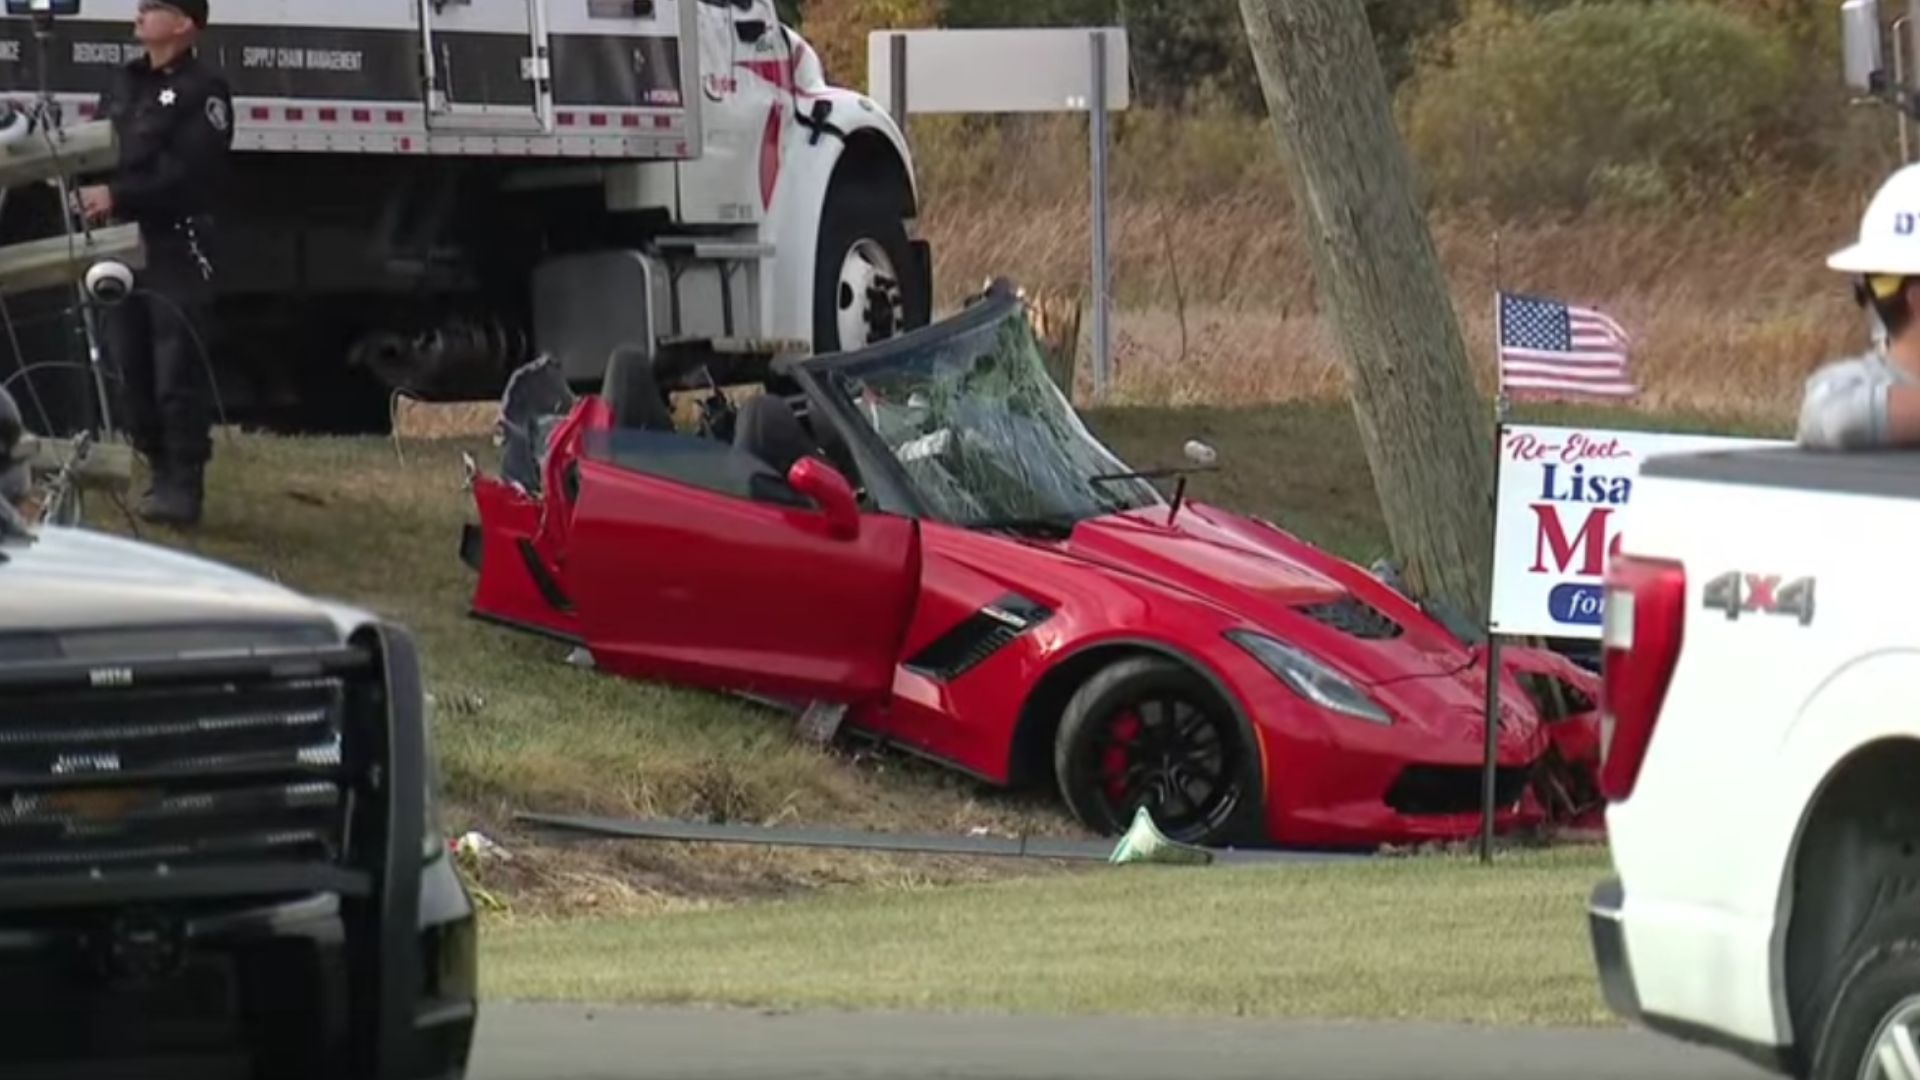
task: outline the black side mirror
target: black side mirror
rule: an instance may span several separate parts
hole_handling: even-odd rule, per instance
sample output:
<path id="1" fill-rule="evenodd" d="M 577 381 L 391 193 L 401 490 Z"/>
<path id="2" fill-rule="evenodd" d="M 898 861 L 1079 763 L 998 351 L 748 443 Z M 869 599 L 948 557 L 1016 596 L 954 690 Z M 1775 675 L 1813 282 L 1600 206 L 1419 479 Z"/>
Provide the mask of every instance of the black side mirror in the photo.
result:
<path id="1" fill-rule="evenodd" d="M 815 508 L 814 502 L 795 489 L 786 479 L 768 469 L 764 471 L 756 471 L 749 479 L 749 494 L 753 501 L 789 507 L 802 510 L 810 510 Z"/>

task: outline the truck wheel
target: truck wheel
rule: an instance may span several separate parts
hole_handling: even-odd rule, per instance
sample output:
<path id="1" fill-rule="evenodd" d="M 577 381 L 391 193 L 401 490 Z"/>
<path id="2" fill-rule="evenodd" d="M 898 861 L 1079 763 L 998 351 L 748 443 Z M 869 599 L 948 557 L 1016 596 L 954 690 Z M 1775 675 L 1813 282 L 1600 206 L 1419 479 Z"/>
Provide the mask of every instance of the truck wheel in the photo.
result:
<path id="1" fill-rule="evenodd" d="M 814 312 L 814 349 L 819 353 L 851 351 L 898 335 L 915 326 L 915 313 L 930 309 L 923 295 L 928 286 L 920 278 L 905 225 L 906 199 L 895 184 L 875 178 L 837 181 L 830 188 L 823 214 L 817 259 Z"/>
<path id="2" fill-rule="evenodd" d="M 1246 841 L 1261 802 L 1257 754 L 1247 743 L 1238 719 L 1211 684 L 1183 665 L 1157 656 L 1140 656 L 1115 663 L 1093 676 L 1073 695 L 1064 712 L 1055 740 L 1055 773 L 1066 804 L 1083 825 L 1102 836 L 1124 833 L 1140 806 L 1146 807 L 1164 836 L 1181 843 L 1215 846 Z"/>
<path id="3" fill-rule="evenodd" d="M 1813 1080 L 1910 1080 L 1920 1076 L 1920 913 L 1910 909 L 1894 912 L 1872 923 L 1840 963 L 1841 978 L 1837 995 L 1821 1029 L 1813 1061 Z"/>

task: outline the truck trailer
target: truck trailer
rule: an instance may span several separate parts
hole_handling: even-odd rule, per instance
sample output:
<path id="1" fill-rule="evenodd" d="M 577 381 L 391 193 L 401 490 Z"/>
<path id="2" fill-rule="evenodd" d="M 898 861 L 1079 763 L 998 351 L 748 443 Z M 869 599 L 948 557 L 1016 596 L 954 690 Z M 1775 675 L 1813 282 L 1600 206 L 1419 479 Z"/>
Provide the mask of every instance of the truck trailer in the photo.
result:
<path id="1" fill-rule="evenodd" d="M 579 388 L 597 387 L 615 347 L 673 354 L 675 369 L 697 384 L 710 357 L 734 362 L 860 347 L 930 321 L 931 249 L 914 234 L 921 195 L 903 132 L 882 106 L 861 93 L 828 85 L 818 54 L 778 17 L 773 0 L 219 0 L 198 51 L 229 80 L 235 108 L 234 177 L 217 218 L 215 332 L 203 335 L 225 421 L 304 430 L 379 430 L 398 391 L 431 401 L 494 398 L 517 366 L 550 353 Z M 68 125 L 88 120 L 114 69 L 141 54 L 131 30 L 138 0 L 86 0 L 81 14 L 53 19 L 50 34 L 25 17 L 0 20 L 0 99 L 22 109 L 50 96 Z M 26 359 L 37 421 L 61 434 L 92 422 L 86 344 L 70 289 L 16 298 L 0 341 L 0 379 Z M 39 186 L 11 191 L 0 215 L 0 243 L 63 231 L 58 193 Z"/>

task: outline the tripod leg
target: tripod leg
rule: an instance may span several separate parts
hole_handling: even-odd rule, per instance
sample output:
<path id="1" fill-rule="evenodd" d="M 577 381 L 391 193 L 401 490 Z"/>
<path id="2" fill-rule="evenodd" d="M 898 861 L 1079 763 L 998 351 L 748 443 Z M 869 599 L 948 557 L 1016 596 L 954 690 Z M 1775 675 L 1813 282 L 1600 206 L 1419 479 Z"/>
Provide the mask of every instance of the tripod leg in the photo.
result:
<path id="1" fill-rule="evenodd" d="M 108 392 L 103 364 L 99 327 L 94 309 L 83 285 L 76 287 L 88 349 L 88 365 L 94 381 L 99 411 L 99 435 L 104 440 L 112 440 L 114 435 L 112 399 Z"/>

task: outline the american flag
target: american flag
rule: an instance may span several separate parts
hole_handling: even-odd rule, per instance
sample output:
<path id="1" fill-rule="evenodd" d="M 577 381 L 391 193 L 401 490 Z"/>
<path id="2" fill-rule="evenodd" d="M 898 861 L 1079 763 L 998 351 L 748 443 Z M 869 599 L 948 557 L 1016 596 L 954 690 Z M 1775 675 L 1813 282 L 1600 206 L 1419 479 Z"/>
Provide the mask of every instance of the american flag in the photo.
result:
<path id="1" fill-rule="evenodd" d="M 1498 326 L 1501 389 L 1504 394 L 1519 397 L 1588 397 L 1618 400 L 1635 396 L 1639 391 L 1629 371 L 1630 337 L 1617 321 L 1600 311 L 1568 305 L 1554 300 L 1503 293 L 1499 293 Z"/>

